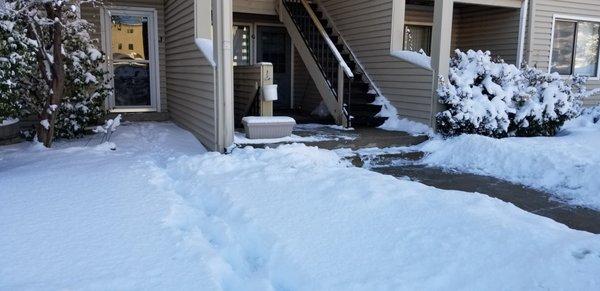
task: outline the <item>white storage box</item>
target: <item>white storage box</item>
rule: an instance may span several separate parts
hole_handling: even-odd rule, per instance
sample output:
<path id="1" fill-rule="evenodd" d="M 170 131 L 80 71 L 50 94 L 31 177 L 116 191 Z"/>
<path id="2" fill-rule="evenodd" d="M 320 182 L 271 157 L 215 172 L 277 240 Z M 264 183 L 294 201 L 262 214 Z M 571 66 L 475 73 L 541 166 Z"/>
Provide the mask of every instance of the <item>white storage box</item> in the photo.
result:
<path id="1" fill-rule="evenodd" d="M 294 119 L 290 117 L 281 116 L 273 117 L 267 117 L 252 116 L 248 117 L 244 117 L 242 120 L 247 137 L 251 139 L 267 139 L 280 138 L 290 136 L 296 123 Z"/>

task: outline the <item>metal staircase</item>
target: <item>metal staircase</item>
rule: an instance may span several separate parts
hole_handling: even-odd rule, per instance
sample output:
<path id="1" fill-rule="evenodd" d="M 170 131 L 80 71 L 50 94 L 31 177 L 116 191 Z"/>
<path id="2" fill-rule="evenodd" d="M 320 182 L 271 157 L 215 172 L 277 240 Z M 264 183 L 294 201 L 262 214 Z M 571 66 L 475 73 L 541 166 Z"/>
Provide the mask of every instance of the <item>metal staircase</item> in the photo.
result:
<path id="1" fill-rule="evenodd" d="M 375 116 L 381 111 L 381 106 L 370 104 L 376 99 L 376 94 L 370 93 L 370 84 L 364 81 L 362 73 L 352 58 L 348 48 L 340 41 L 331 28 L 328 21 L 318 9 L 317 5 L 306 0 L 279 0 L 278 7 L 279 16 L 295 43 L 298 51 L 319 91 L 327 107 L 334 117 L 337 123 L 348 127 L 353 126 L 368 126 L 373 127 L 381 125 L 387 118 Z"/>

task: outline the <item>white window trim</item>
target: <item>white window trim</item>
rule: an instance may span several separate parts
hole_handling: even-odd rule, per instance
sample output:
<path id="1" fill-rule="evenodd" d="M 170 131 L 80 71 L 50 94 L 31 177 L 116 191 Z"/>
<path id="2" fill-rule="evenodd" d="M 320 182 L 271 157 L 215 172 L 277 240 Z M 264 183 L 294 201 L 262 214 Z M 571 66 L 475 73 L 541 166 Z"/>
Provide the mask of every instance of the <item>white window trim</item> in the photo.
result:
<path id="1" fill-rule="evenodd" d="M 553 14 L 552 27 L 550 42 L 550 46 L 548 67 L 547 71 L 551 74 L 552 66 L 552 58 L 554 46 L 554 40 L 556 21 L 559 20 L 576 21 L 593 22 L 600 23 L 600 18 L 588 17 L 575 15 L 557 14 Z M 600 80 L 600 48 L 599 48 L 597 69 L 596 76 L 592 76 L 588 77 L 588 80 Z M 565 78 L 569 78 L 573 75 L 561 75 L 561 77 Z M 573 54 L 576 54 L 575 50 Z"/>
<path id="2" fill-rule="evenodd" d="M 150 67 L 154 72 L 154 86 L 151 86 L 151 95 L 153 94 L 154 98 L 151 97 L 151 106 L 129 107 L 114 108 L 114 96 L 109 99 L 107 103 L 108 109 L 112 112 L 118 113 L 133 112 L 161 112 L 160 75 L 160 69 L 158 27 L 158 19 L 157 10 L 154 8 L 125 6 L 107 6 L 100 9 L 101 21 L 101 30 L 102 50 L 105 52 L 109 51 L 109 46 L 111 42 L 110 35 L 106 30 L 110 27 L 107 21 L 107 12 L 112 10 L 149 13 L 153 13 L 153 28 L 149 35 L 149 40 L 152 44 L 152 54 L 155 61 L 151 63 Z M 107 54 L 107 58 L 112 59 L 112 55 Z"/>

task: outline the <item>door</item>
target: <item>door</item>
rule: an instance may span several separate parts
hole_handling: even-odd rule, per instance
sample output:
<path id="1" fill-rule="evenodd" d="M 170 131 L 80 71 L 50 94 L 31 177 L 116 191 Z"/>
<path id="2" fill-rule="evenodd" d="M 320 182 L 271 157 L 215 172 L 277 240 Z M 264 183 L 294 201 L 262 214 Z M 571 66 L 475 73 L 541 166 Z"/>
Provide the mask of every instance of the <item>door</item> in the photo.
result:
<path id="1" fill-rule="evenodd" d="M 157 49 L 158 45 L 154 11 L 129 8 L 127 9 L 110 9 L 106 10 L 103 27 L 105 37 L 104 48 L 108 56 L 108 65 L 113 77 L 114 95 L 110 101 L 110 106 L 113 111 L 157 111 L 158 80 Z"/>
<path id="2" fill-rule="evenodd" d="M 273 74 L 274 84 L 278 84 L 278 100 L 274 102 L 274 109 L 290 109 L 292 105 L 291 102 L 291 75 L 292 71 L 291 56 L 291 41 L 285 28 L 278 26 L 257 26 L 256 62 L 268 62 L 273 64 Z"/>

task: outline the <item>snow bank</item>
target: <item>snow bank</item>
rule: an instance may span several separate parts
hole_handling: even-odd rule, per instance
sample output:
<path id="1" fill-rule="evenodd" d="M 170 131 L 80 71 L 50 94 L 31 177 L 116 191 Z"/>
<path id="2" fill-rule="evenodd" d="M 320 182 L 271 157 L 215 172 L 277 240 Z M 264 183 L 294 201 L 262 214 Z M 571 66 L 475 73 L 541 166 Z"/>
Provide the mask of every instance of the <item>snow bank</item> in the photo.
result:
<path id="1" fill-rule="evenodd" d="M 488 175 L 540 189 L 545 190 L 570 203 L 600 209 L 600 180 L 597 175 L 600 171 L 600 152 L 598 148 L 600 141 L 600 124 L 592 122 L 591 115 L 586 115 L 568 122 L 558 136 L 554 137 L 511 138 L 497 139 L 476 135 L 463 135 L 445 140 L 436 139 L 425 143 L 420 149 L 428 153 L 423 162 L 429 165 L 453 169 L 477 174 Z"/>
<path id="2" fill-rule="evenodd" d="M 600 236 L 572 230 L 549 219 L 525 212 L 510 204 L 479 194 L 442 190 L 348 166 L 333 152 L 297 144 L 271 149 L 237 149 L 228 155 L 201 152 L 199 145 L 191 135 L 170 124 L 122 125 L 114 135 L 117 151 L 88 148 L 75 143 L 59 143 L 56 149 L 47 150 L 25 144 L 0 148 L 0 234 L 0 289 L 157 290 L 400 290 L 430 289 L 513 290 L 552 289 L 594 290 L 600 285 Z"/>
<path id="3" fill-rule="evenodd" d="M 376 116 L 383 117 L 387 117 L 386 121 L 380 126 L 378 128 L 390 131 L 401 131 L 406 132 L 412 135 L 420 135 L 424 134 L 426 135 L 433 136 L 434 134 L 432 129 L 428 126 L 422 123 L 412 121 L 405 118 L 399 117 L 397 110 L 389 101 L 388 99 L 382 96 L 378 96 L 373 104 L 382 106 L 381 110 Z"/>

